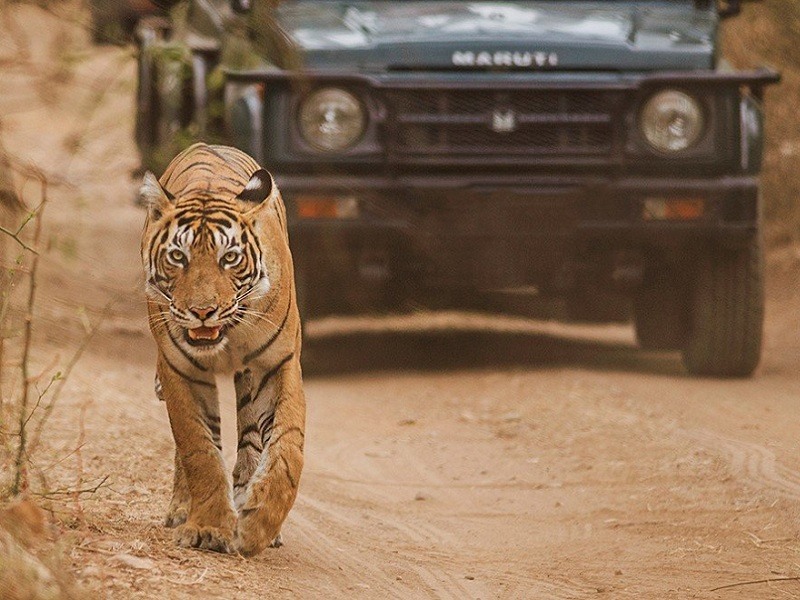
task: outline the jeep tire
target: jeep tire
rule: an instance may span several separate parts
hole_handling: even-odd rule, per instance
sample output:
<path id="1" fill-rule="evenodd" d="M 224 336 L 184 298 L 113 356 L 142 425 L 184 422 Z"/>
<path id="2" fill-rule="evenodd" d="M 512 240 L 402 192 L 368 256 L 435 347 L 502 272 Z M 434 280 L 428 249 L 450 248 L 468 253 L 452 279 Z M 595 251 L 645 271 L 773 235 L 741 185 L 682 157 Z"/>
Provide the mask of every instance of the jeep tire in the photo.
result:
<path id="1" fill-rule="evenodd" d="M 689 327 L 683 353 L 683 361 L 690 374 L 723 377 L 746 377 L 752 374 L 760 359 L 764 310 L 764 267 L 760 236 L 756 236 L 742 249 L 710 248 L 703 252 L 698 261 L 690 306 Z"/>

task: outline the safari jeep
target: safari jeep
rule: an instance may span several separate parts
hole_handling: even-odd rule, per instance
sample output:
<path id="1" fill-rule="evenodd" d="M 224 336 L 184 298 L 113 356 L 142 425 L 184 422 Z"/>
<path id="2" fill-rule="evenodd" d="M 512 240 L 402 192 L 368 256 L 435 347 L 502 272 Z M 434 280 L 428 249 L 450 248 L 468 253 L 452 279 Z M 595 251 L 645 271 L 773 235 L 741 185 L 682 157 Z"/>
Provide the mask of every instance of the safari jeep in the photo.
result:
<path id="1" fill-rule="evenodd" d="M 707 0 L 555 0 L 479 2 L 448 0 L 286 0 L 282 3 L 197 0 L 173 9 L 172 20 L 142 20 L 137 33 L 140 47 L 137 139 L 145 167 L 159 171 L 177 150 L 199 138 L 243 148 L 275 175 L 290 215 L 291 238 L 304 315 L 401 309 L 413 306 L 509 309 L 558 298 L 565 318 L 600 321 L 633 318 L 641 348 L 680 350 L 689 373 L 747 377 L 759 363 L 764 300 L 758 175 L 762 156 L 762 100 L 765 87 L 779 80 L 772 70 L 739 72 L 724 66 L 718 35 L 721 20 L 739 12 L 736 0 L 723 5 Z"/>

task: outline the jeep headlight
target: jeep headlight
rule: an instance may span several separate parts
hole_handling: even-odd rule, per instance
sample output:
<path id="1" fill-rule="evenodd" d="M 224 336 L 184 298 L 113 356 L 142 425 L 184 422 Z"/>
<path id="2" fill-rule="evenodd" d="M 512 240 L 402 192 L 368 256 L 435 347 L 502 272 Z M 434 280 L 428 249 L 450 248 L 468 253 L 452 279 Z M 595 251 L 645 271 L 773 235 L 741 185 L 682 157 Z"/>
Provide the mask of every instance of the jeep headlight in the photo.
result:
<path id="1" fill-rule="evenodd" d="M 366 115 L 362 103 L 350 92 L 337 88 L 322 88 L 312 93 L 303 100 L 299 110 L 299 123 L 300 131 L 305 141 L 316 149 L 324 151 L 334 151 L 343 150 L 353 146 L 363 135 L 366 125 Z"/>
<path id="2" fill-rule="evenodd" d="M 642 133 L 647 142 L 657 151 L 668 153 L 679 152 L 687 149 L 696 144 L 704 132 L 705 122 L 702 107 L 696 99 L 687 93 L 677 90 L 663 90 L 650 97 L 644 105 L 640 113 L 639 124 Z"/>

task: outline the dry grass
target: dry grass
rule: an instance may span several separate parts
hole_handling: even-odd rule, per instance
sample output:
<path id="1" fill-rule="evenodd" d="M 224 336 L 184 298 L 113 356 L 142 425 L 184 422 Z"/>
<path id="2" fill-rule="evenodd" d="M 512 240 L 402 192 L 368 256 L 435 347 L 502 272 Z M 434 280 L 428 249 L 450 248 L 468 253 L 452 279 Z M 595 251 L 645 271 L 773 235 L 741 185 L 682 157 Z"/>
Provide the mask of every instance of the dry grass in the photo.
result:
<path id="1" fill-rule="evenodd" d="M 781 85 L 768 89 L 766 99 L 766 145 L 762 177 L 768 238 L 773 246 L 800 242 L 800 129 L 800 43 L 800 4 L 792 0 L 763 0 L 762 2 L 745 4 L 743 14 L 726 22 L 723 28 L 723 53 L 736 67 L 745 68 L 768 65 L 782 71 L 783 79 Z"/>

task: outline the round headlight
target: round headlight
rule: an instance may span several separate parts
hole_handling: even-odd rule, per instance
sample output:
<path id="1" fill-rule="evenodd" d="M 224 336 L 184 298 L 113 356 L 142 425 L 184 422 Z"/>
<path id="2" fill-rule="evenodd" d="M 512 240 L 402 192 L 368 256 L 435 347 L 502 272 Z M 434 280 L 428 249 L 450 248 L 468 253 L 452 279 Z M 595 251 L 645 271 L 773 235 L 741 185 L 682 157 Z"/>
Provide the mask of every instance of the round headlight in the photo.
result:
<path id="1" fill-rule="evenodd" d="M 700 138 L 704 129 L 704 118 L 702 109 L 697 100 L 688 94 L 677 90 L 666 90 L 655 94 L 646 102 L 640 114 L 640 128 L 647 142 L 655 149 L 662 152 L 678 152 L 693 146 Z"/>
<path id="2" fill-rule="evenodd" d="M 337 88 L 323 88 L 312 93 L 301 103 L 299 114 L 300 132 L 305 140 L 316 149 L 324 151 L 336 151 L 351 147 L 360 139 L 366 127 L 366 115 L 361 103 L 354 95 L 347 91 Z"/>

